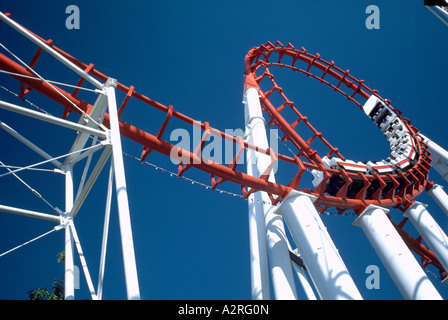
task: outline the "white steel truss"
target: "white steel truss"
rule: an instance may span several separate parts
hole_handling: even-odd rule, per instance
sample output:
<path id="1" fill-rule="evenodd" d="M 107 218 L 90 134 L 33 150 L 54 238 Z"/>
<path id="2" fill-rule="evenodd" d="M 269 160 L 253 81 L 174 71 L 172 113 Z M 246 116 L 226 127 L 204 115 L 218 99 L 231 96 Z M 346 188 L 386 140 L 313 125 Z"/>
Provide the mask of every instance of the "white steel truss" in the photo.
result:
<path id="1" fill-rule="evenodd" d="M 100 82 L 76 66 L 39 39 L 0 12 L 0 17 L 13 28 L 75 72 L 93 84 L 97 89 L 98 98 L 89 114 L 82 113 L 78 123 L 62 119 L 0 100 L 0 108 L 55 125 L 74 130 L 78 133 L 69 153 L 55 158 L 5 123 L 0 121 L 1 128 L 44 158 L 44 161 L 28 166 L 11 169 L 2 163 L 2 166 L 7 167 L 8 172 L 1 174 L 0 177 L 12 174 L 26 185 L 28 185 L 16 175 L 21 171 L 34 168 L 45 163 L 52 163 L 59 172 L 65 174 L 65 210 L 53 208 L 56 215 L 3 205 L 0 205 L 0 211 L 56 222 L 65 229 L 65 299 L 74 299 L 74 267 L 73 263 L 74 245 L 76 246 L 92 299 L 102 298 L 102 292 L 107 242 L 108 222 L 114 180 L 117 200 L 126 288 L 128 299 L 139 299 L 140 295 L 133 241 L 121 142 L 115 93 L 115 79 L 110 79 L 104 84 Z M 106 209 L 106 217 L 101 255 L 100 277 L 96 293 L 95 291 L 76 230 L 74 220 L 101 172 L 112 154 Z M 85 158 L 87 158 L 78 190 L 75 195 L 73 175 L 75 165 Z M 87 176 L 93 153 L 101 150 L 102 152 L 91 173 Z M 103 126 L 102 121 L 107 110 L 110 116 L 110 129 Z M 93 142 L 90 147 L 86 147 L 87 142 L 93 137 Z M 35 194 L 39 195 L 37 191 L 28 186 Z"/>
<path id="2" fill-rule="evenodd" d="M 99 121 L 85 121 L 83 115 L 78 123 L 61 119 L 6 102 L 0 100 L 0 108 L 77 131 L 78 133 L 69 153 L 55 158 L 5 123 L 1 122 L 0 127 L 44 158 L 45 160 L 29 166 L 11 169 L 7 167 L 8 172 L 1 174 L 0 177 L 10 174 L 14 175 L 24 183 L 17 175 L 21 171 L 39 166 L 45 163 L 52 163 L 65 177 L 65 209 L 52 208 L 56 215 L 3 205 L 0 205 L 0 211 L 56 222 L 65 229 L 65 299 L 74 299 L 74 270 L 73 259 L 75 246 L 79 256 L 92 299 L 102 298 L 102 293 L 107 243 L 108 224 L 114 180 L 118 207 L 118 212 L 122 242 L 122 248 L 126 287 L 128 299 L 139 299 L 140 295 L 134 250 L 125 176 L 116 102 L 115 103 L 114 80 L 110 78 L 99 95 L 89 116 Z M 76 230 L 74 220 L 101 172 L 106 166 L 111 155 L 109 184 L 107 194 L 106 217 L 101 255 L 100 277 L 97 290 L 95 291 Z M 75 192 L 73 175 L 75 166 L 87 157 L 78 191 Z M 107 110 L 109 112 L 111 129 L 98 126 Z M 92 159 L 92 155 L 101 150 L 101 154 L 87 177 L 87 173 Z M 93 142 L 91 146 L 86 146 L 93 136 Z M 39 193 L 32 188 L 33 193 Z"/>
<path id="3" fill-rule="evenodd" d="M 83 112 L 77 124 L 76 123 L 24 108 L 4 101 L 0 101 L 0 108 L 77 131 L 77 136 L 68 154 L 57 157 L 53 157 L 3 122 L 0 122 L 0 127 L 47 160 L 40 163 L 26 167 L 12 170 L 8 169 L 7 174 L 15 174 L 22 170 L 29 169 L 46 162 L 52 163 L 59 171 L 65 175 L 65 211 L 55 208 L 57 216 L 34 211 L 0 205 L 1 211 L 57 222 L 65 229 L 65 299 L 74 299 L 74 286 L 73 243 L 76 246 L 92 299 L 102 298 L 102 294 L 110 210 L 114 182 L 117 201 L 126 289 L 128 299 L 140 299 L 140 294 L 134 249 L 123 157 L 115 92 L 115 79 L 109 79 L 105 84 L 96 79 L 64 57 L 51 47 L 24 28 L 0 12 L 0 19 L 77 74 L 92 84 L 96 89 L 98 97 L 91 111 L 87 114 Z M 76 230 L 74 220 L 100 173 L 106 165 L 111 155 L 109 184 L 107 190 L 106 214 L 104 225 L 98 286 L 97 291 L 95 291 Z M 75 165 L 87 157 L 78 189 L 75 195 L 74 181 L 73 177 Z M 101 150 L 102 152 L 91 173 L 87 176 L 93 153 Z M 106 128 L 102 123 L 106 111 L 110 117 L 110 129 Z M 51 86 L 51 83 L 33 71 L 36 76 Z M 93 137 L 92 146 L 86 147 L 87 142 Z M 9 52 L 19 61 L 23 62 L 11 52 L 5 48 Z M 58 160 L 64 159 L 63 164 Z"/>

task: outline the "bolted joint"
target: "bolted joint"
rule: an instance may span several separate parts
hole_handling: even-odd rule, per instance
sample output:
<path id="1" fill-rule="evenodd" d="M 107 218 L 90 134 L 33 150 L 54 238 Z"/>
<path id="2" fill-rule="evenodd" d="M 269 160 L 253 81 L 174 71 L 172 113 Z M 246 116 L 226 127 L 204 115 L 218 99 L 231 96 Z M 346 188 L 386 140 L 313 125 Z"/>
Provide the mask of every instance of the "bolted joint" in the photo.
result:
<path id="1" fill-rule="evenodd" d="M 73 217 L 69 216 L 69 212 L 65 213 L 64 212 L 62 216 L 61 214 L 60 224 L 61 228 L 65 228 L 69 227 L 70 224 L 73 219 Z"/>
<path id="2" fill-rule="evenodd" d="M 113 78 L 108 78 L 105 84 L 105 87 L 112 87 L 116 88 L 117 86 L 117 80 Z"/>

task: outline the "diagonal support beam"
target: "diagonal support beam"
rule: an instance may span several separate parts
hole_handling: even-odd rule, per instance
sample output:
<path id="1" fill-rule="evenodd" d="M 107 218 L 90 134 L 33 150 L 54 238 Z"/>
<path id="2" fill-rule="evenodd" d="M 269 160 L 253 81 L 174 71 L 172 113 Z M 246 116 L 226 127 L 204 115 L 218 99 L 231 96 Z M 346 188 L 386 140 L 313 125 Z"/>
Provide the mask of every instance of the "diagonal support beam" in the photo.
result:
<path id="1" fill-rule="evenodd" d="M 107 100 L 106 95 L 100 94 L 90 112 L 88 117 L 82 116 L 77 124 L 93 129 L 98 129 L 98 124 L 102 122 L 106 111 L 107 105 Z M 86 132 L 80 131 L 71 148 L 70 153 L 84 148 L 87 142 L 90 137 L 90 133 Z M 65 163 L 72 163 L 76 162 L 72 159 L 72 156 L 66 158 Z M 89 120 L 93 119 L 94 121 Z"/>
<path id="2" fill-rule="evenodd" d="M 68 222 L 68 226 L 66 226 L 70 228 L 72 234 L 73 240 L 77 250 L 81 264 L 86 280 L 91 296 L 92 300 L 98 300 L 97 294 L 96 294 L 87 264 L 81 245 L 76 229 L 72 220 L 70 219 Z"/>
<path id="3" fill-rule="evenodd" d="M 112 197 L 113 181 L 113 166 L 110 166 L 108 186 L 107 191 L 107 195 L 104 221 L 103 230 L 102 244 L 100 258 L 100 262 L 98 279 L 97 294 L 98 299 L 101 300 L 102 298 L 103 286 L 104 278 L 105 266 L 107 247 L 110 219 L 110 213 Z"/>
<path id="4" fill-rule="evenodd" d="M 77 197 L 69 214 L 71 217 L 75 217 L 80 209 L 91 189 L 95 183 L 98 177 L 105 165 L 111 154 L 112 149 L 111 146 L 106 146 L 101 155 L 90 175 L 86 183 Z"/>

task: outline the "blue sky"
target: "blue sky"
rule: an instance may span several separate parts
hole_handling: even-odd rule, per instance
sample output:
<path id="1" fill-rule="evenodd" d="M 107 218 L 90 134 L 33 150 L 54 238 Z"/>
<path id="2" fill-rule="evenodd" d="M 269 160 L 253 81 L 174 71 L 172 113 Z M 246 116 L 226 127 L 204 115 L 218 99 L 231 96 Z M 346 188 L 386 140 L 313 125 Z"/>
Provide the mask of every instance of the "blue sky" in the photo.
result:
<path id="1" fill-rule="evenodd" d="M 0 11 L 12 13 L 14 19 L 45 39 L 51 38 L 58 47 L 126 85 L 133 85 L 138 91 L 199 121 L 206 121 L 219 130 L 243 128 L 243 59 L 250 47 L 278 40 L 315 53 L 345 69 L 389 100 L 426 135 L 441 145 L 448 146 L 444 131 L 447 113 L 445 103 L 448 67 L 444 60 L 448 47 L 445 40 L 448 29 L 422 5 L 423 1 L 343 1 L 314 4 L 310 1 L 141 1 L 41 1 L 37 2 L 0 0 Z M 250 299 L 249 248 L 246 200 L 211 191 L 125 157 L 125 161 L 141 295 L 143 299 Z M 317 129 L 348 158 L 355 160 L 387 158 L 388 146 L 381 133 L 358 110 L 329 90 L 300 75 L 288 76 L 285 86 Z M 54 279 L 63 279 L 63 266 L 56 262 L 56 254 L 63 249 L 64 232 L 58 231 L 0 259 L 0 299 L 27 299 L 26 292 L 37 287 L 49 287 Z M 364 299 L 402 299 L 361 230 L 351 225 L 355 217 L 329 216 L 322 217 Z M 91 274 L 96 285 L 106 193 L 106 169 L 75 221 Z M 1 110 L 0 119 L 55 155 L 67 152 L 74 137 L 71 133 Z M 52 229 L 53 223 L 6 214 L 0 215 L 0 253 Z M 104 299 L 126 299 L 116 211 L 113 210 L 104 293 Z M 0 203 L 39 211 L 48 209 L 15 179 L 9 176 L 0 179 Z M 20 176 L 58 207 L 63 207 L 63 178 L 59 175 L 27 172 Z M 123 119 L 155 134 L 165 115 L 136 102 L 126 108 Z M 5 133 L 1 132 L 0 160 L 7 164 L 24 165 L 39 161 L 38 157 Z M 16 41 L 17 34 L 3 23 L 0 27 L 0 41 L 25 60 L 30 61 L 36 49 L 24 40 Z M 45 78 L 75 83 L 79 79 L 46 57 L 37 64 Z M 381 285 L 379 290 L 367 290 L 365 268 L 372 264 L 380 266 Z M 67 30 L 65 8 L 71 4 L 78 5 L 81 15 L 80 30 Z M 368 30 L 365 26 L 366 6 L 376 4 L 380 10 L 380 30 Z M 32 91 L 26 98 L 55 115 L 62 115 L 62 109 Z M 444 229 L 448 229 L 447 218 L 430 198 L 423 194 L 420 200 L 429 204 L 429 210 Z M 176 171 L 169 159 L 153 152 L 147 160 L 165 169 Z M 20 90 L 17 82 L 0 73 L 0 84 L 16 92 Z M 124 152 L 138 156 L 141 150 L 134 142 L 123 140 Z M 190 169 L 185 176 L 205 183 L 209 182 L 207 175 Z M 429 274 L 443 298 L 448 298 L 448 288 Z M 77 298 L 89 298 L 85 280 L 81 278 Z M 0 99 L 27 106 L 6 92 L 0 89 Z M 238 188 L 226 182 L 220 189 L 237 192 Z M 436 182 L 446 185 L 435 172 L 429 176 Z M 277 174 L 279 180 L 290 178 L 280 168 Z M 392 212 L 393 220 L 401 221 L 400 212 Z M 119 104 L 124 95 L 118 95 Z"/>

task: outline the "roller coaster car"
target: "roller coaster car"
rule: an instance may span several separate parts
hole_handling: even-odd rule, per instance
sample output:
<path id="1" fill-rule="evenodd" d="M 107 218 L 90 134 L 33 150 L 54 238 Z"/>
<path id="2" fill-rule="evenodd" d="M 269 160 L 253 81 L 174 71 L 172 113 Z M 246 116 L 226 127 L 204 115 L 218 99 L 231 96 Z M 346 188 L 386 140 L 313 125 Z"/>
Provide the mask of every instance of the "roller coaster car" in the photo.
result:
<path id="1" fill-rule="evenodd" d="M 370 162 L 367 163 L 370 173 L 374 173 L 385 174 L 405 171 L 412 166 L 417 155 L 417 151 L 414 140 L 409 130 L 395 111 L 374 95 L 372 95 L 366 102 L 363 107 L 363 109 L 366 114 L 380 129 L 385 135 L 389 142 L 391 150 L 391 155 L 388 159 L 374 163 Z"/>
<path id="2" fill-rule="evenodd" d="M 408 128 L 396 112 L 373 94 L 363 106 L 363 110 L 366 114 L 378 127 L 383 132 L 390 144 L 391 155 L 387 159 L 379 161 L 356 162 L 348 159 L 343 160 L 336 157 L 329 158 L 325 156 L 322 159 L 323 165 L 327 168 L 338 170 L 343 169 L 348 172 L 369 175 L 377 174 L 382 175 L 393 174 L 404 172 L 416 163 L 418 159 L 418 153 L 414 139 Z M 326 187 L 326 192 L 334 197 L 345 184 L 345 177 L 341 174 L 333 174 L 327 182 Z M 355 197 L 364 186 L 364 182 L 360 179 L 353 178 L 351 183 L 347 189 L 347 197 Z M 312 172 L 314 178 L 312 182 L 315 187 L 323 180 L 323 173 L 314 169 Z M 367 198 L 379 188 L 379 183 L 377 179 L 372 179 L 370 187 L 366 191 Z M 383 196 L 392 188 L 393 184 L 386 176 L 384 179 L 387 185 L 382 191 Z"/>

